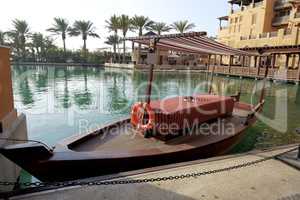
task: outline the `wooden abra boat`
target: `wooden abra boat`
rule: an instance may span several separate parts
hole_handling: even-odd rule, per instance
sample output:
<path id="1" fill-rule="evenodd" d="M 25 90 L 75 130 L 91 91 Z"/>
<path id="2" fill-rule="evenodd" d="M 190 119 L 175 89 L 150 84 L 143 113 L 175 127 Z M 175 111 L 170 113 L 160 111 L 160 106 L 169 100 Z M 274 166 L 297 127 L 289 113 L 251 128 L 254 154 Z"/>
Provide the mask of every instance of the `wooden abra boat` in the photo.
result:
<path id="1" fill-rule="evenodd" d="M 257 120 L 256 114 L 262 110 L 264 102 L 263 93 L 260 102 L 255 106 L 239 101 L 240 94 L 227 97 L 210 94 L 202 95 L 194 95 L 190 97 L 177 97 L 164 100 L 150 101 L 153 72 L 153 64 L 150 69 L 150 77 L 146 103 L 138 103 L 133 106 L 131 116 L 105 126 L 90 133 L 74 136 L 59 143 L 52 149 L 40 143 L 29 143 L 13 145 L 0 149 L 1 153 L 37 178 L 43 181 L 64 181 L 134 170 L 203 158 L 224 154 L 241 139 L 247 128 L 254 124 Z"/>
<path id="2" fill-rule="evenodd" d="M 259 104 L 253 109 L 250 104 L 235 102 L 233 108 L 232 114 L 227 113 L 224 117 L 209 121 L 208 125 L 213 128 L 208 131 L 201 133 L 201 126 L 190 131 L 178 135 L 174 138 L 160 140 L 159 137 L 150 138 L 146 138 L 132 126 L 129 118 L 107 125 L 102 128 L 91 133 L 70 138 L 58 144 L 52 151 L 40 144 L 29 143 L 10 146 L 0 150 L 2 154 L 39 179 L 43 181 L 63 181 L 114 173 L 145 168 L 173 163 L 186 161 L 220 155 L 225 153 L 241 139 L 245 130 L 250 126 L 256 122 L 256 118 L 255 113 L 262 109 L 263 104 Z M 228 133 L 225 127 L 231 127 L 233 132 Z M 169 120 L 173 118 L 165 119 L 162 117 L 163 120 Z M 216 95 L 211 98 L 219 98 Z"/>

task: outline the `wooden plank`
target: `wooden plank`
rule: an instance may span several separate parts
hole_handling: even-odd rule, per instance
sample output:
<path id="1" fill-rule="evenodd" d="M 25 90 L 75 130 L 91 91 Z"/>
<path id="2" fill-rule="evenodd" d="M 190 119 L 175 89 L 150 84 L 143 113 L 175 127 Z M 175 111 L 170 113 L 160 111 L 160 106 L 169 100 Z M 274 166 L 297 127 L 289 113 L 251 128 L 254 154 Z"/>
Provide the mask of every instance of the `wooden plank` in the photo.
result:
<path id="1" fill-rule="evenodd" d="M 10 58 L 9 60 L 10 54 L 10 49 L 2 47 L 0 47 L 0 98 L 1 96 L 0 105 L 0 121 L 7 115 L 13 111 L 14 109 L 13 91 L 12 86 L 11 72 L 10 63 Z"/>

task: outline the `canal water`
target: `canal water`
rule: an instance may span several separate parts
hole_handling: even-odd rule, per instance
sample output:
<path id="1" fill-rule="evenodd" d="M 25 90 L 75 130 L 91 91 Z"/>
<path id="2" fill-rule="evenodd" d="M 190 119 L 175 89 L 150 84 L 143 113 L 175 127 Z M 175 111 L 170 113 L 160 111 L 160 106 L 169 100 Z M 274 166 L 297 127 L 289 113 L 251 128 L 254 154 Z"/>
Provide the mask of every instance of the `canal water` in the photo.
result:
<path id="1" fill-rule="evenodd" d="M 143 99 L 147 80 L 147 74 L 118 69 L 103 69 L 88 67 L 64 67 L 26 66 L 13 66 L 13 82 L 15 105 L 19 112 L 24 112 L 27 117 L 29 138 L 42 141 L 52 146 L 57 142 L 72 135 L 87 132 L 107 123 L 129 115 L 131 105 L 135 102 Z M 258 123 L 249 129 L 245 137 L 234 149 L 234 153 L 249 151 L 255 148 L 263 148 L 300 142 L 300 135 L 296 133 L 296 129 L 300 127 L 300 88 L 294 84 L 276 83 L 267 82 L 266 105 Z M 163 73 L 155 73 L 152 99 L 159 99 L 179 95 L 191 95 L 197 93 L 205 93 L 208 89 L 207 81 L 211 80 L 211 74 L 190 72 L 167 72 Z M 257 103 L 260 93 L 262 82 L 249 79 L 230 78 L 223 76 L 214 76 L 213 81 L 214 93 L 231 95 L 242 90 L 242 101 Z"/>

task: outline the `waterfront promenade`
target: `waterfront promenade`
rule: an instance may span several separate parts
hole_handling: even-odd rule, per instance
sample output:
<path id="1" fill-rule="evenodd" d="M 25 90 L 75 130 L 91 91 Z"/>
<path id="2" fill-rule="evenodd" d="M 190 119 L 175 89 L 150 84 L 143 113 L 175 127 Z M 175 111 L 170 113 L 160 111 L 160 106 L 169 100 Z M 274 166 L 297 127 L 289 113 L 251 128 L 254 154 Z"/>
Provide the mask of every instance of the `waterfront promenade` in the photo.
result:
<path id="1" fill-rule="evenodd" d="M 228 76 L 247 77 L 245 78 L 262 79 L 264 76 L 265 72 L 265 68 L 244 67 L 236 66 L 227 66 L 221 65 L 212 66 L 212 65 L 208 67 L 203 65 L 204 66 L 176 66 L 158 65 L 153 69 L 156 71 L 178 71 L 178 72 L 191 70 L 191 71 L 195 72 L 199 71 L 200 72 L 214 72 L 215 74 L 219 74 Z M 300 80 L 300 70 L 296 69 L 284 69 L 270 68 L 268 72 L 268 79 L 276 81 L 285 81 L 287 82 L 299 84 Z M 149 67 L 146 65 L 137 65 L 136 67 L 135 65 L 135 70 L 147 71 Z"/>
<path id="2" fill-rule="evenodd" d="M 294 199 L 300 196 L 300 192 L 299 188 L 300 182 L 300 171 L 276 159 L 271 159 L 263 162 L 232 170 L 225 171 L 218 173 L 213 173 L 197 177 L 183 179 L 137 184 L 129 184 L 98 186 L 79 186 L 57 189 L 18 196 L 11 198 L 21 200 L 58 199 L 62 198 L 66 200 L 75 198 L 80 199 L 141 199 L 145 200 L 150 199 L 226 199 L 230 200 L 241 199 Z M 131 180 L 162 177 L 179 176 L 182 174 L 196 173 L 206 171 L 211 171 L 251 162 L 274 156 L 293 149 L 298 146 L 294 145 L 261 152 L 255 151 L 241 155 L 219 157 L 206 160 L 202 160 L 150 169 L 145 169 L 141 171 L 130 172 L 126 174 L 119 174 L 114 177 L 99 177 L 95 180 L 111 179 L 109 180 Z"/>

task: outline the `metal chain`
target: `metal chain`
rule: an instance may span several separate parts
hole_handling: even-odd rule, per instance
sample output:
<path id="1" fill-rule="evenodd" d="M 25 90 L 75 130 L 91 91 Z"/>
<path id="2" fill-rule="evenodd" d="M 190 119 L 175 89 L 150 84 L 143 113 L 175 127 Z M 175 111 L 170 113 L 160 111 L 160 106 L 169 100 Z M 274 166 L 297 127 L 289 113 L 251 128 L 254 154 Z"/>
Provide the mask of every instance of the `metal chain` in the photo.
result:
<path id="1" fill-rule="evenodd" d="M 54 186 L 58 187 L 75 186 L 85 186 L 108 185 L 117 185 L 132 184 L 136 184 L 160 182 L 164 182 L 168 181 L 185 179 L 192 178 L 196 178 L 202 176 L 214 174 L 223 172 L 227 171 L 236 170 L 241 168 L 248 167 L 254 165 L 273 159 L 276 156 L 272 156 L 270 157 L 269 157 L 250 162 L 245 163 L 228 167 L 224 168 L 206 171 L 194 173 L 189 173 L 180 175 L 170 176 L 151 178 L 137 179 L 128 180 L 123 180 L 101 181 L 84 181 L 56 182 L 25 182 L 21 183 L 15 182 L 1 182 L 0 180 L 0 185 L 5 186 L 22 186 L 20 185 L 27 187 L 39 187 Z"/>

